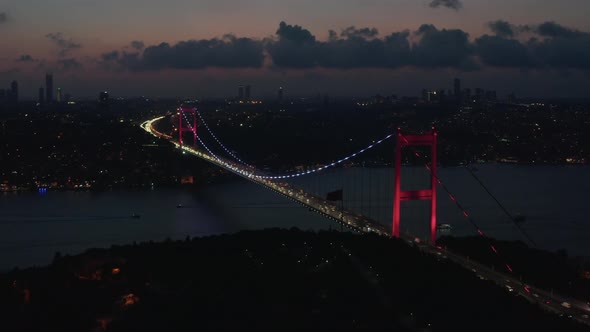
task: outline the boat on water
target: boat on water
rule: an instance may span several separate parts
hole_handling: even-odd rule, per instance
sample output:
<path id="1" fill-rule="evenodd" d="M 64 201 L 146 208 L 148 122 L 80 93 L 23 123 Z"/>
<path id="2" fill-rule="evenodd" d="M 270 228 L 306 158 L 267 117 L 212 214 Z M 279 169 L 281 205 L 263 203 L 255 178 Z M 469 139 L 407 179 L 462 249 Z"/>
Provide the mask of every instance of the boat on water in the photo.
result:
<path id="1" fill-rule="evenodd" d="M 183 205 L 182 204 L 178 204 L 177 207 L 178 208 L 183 208 Z"/>
<path id="2" fill-rule="evenodd" d="M 131 218 L 135 219 L 139 219 L 141 216 L 135 213 L 132 213 Z"/>

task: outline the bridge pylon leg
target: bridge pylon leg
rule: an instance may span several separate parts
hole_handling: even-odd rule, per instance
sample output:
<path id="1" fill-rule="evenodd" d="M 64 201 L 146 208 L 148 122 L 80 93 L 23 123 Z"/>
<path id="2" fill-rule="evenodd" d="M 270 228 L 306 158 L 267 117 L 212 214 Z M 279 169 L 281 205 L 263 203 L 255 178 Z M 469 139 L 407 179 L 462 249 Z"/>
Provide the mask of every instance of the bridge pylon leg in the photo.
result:
<path id="1" fill-rule="evenodd" d="M 437 218 L 437 199 L 436 190 L 438 182 L 437 171 L 437 132 L 433 129 L 431 134 L 417 135 L 402 135 L 401 131 L 398 127 L 397 139 L 395 151 L 395 161 L 394 165 L 395 169 L 393 213 L 392 233 L 392 237 L 400 238 L 401 201 L 418 200 L 431 200 L 430 211 L 430 241 L 433 246 L 436 242 Z M 429 189 L 409 191 L 401 191 L 402 148 L 409 146 L 430 146 L 431 150 L 431 164 L 429 167 L 431 184 Z"/>
<path id="2" fill-rule="evenodd" d="M 195 107 L 188 107 L 183 105 L 178 109 L 179 125 L 178 132 L 179 130 L 179 143 L 182 147 L 184 141 L 183 138 L 183 134 L 186 132 L 191 132 L 193 135 L 193 145 L 196 146 L 197 142 L 197 116 Z M 187 114 L 193 118 L 191 122 Z M 186 126 L 184 125 L 186 121 Z M 182 120 L 185 119 L 185 121 Z"/>

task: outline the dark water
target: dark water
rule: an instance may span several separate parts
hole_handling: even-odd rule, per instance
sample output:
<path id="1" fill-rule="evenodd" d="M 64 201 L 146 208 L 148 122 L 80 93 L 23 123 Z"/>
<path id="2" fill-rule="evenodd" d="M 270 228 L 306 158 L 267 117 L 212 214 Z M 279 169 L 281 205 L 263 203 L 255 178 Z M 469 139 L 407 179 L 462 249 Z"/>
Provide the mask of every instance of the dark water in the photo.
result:
<path id="1" fill-rule="evenodd" d="M 152 240 L 177 239 L 268 227 L 297 227 L 301 229 L 325 229 L 339 226 L 278 195 L 255 184 L 236 178 L 234 182 L 201 187 L 190 190 L 119 191 L 98 193 L 85 192 L 13 193 L 0 194 L 0 269 L 48 264 L 57 250 L 63 253 L 78 253 L 88 248 Z M 513 215 L 519 213 L 527 217 L 522 226 L 541 247 L 550 250 L 565 248 L 572 255 L 590 256 L 590 210 L 588 190 L 590 186 L 590 167 L 483 165 L 475 172 Z M 344 188 L 344 207 L 366 214 L 386 224 L 391 223 L 393 176 L 393 169 L 348 168 L 331 170 L 321 175 L 295 179 L 295 183 L 312 192 L 323 195 L 330 191 Z M 496 204 L 463 168 L 441 168 L 440 176 L 482 229 L 491 236 L 506 239 L 524 239 Z M 425 236 L 428 226 L 428 202 L 406 202 L 402 208 L 402 231 Z M 445 194 L 439 189 L 439 222 L 453 225 L 452 235 L 474 235 L 475 231 Z M 422 168 L 405 168 L 403 172 L 402 190 L 416 189 L 428 186 L 428 174 Z M 142 218 L 130 218 L 135 213 Z"/>

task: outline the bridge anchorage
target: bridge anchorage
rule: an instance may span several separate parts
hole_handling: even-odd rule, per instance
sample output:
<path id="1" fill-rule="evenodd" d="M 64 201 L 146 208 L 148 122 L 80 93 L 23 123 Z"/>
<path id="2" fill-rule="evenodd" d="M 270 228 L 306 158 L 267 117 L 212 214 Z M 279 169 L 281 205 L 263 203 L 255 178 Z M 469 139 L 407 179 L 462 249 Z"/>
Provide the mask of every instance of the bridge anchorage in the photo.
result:
<path id="1" fill-rule="evenodd" d="M 195 106 L 189 103 L 184 103 L 186 104 L 182 104 L 178 110 L 179 126 L 178 130 L 179 132 L 179 143 L 182 147 L 183 143 L 183 135 L 185 132 L 189 132 L 193 133 L 193 146 L 197 146 L 197 110 Z M 192 115 L 192 121 L 188 118 Z M 186 123 L 186 125 L 183 124 Z"/>
<path id="2" fill-rule="evenodd" d="M 436 188 L 438 180 L 437 175 L 437 133 L 433 126 L 431 134 L 415 135 L 403 135 L 398 127 L 395 154 L 395 170 L 394 191 L 393 214 L 392 237 L 400 238 L 400 213 L 402 201 L 419 200 L 431 200 L 430 223 L 430 239 L 431 245 L 436 245 L 437 217 L 436 219 L 437 195 Z M 431 149 L 431 166 L 428 168 L 430 173 L 431 183 L 430 188 L 421 190 L 405 191 L 401 191 L 402 148 L 412 146 L 429 146 Z"/>

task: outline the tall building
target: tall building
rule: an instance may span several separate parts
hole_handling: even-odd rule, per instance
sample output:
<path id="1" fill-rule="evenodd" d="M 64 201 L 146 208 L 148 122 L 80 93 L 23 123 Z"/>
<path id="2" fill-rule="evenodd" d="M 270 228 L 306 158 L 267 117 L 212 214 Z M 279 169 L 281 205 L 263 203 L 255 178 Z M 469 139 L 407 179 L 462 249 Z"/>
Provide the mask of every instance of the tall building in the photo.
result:
<path id="1" fill-rule="evenodd" d="M 440 101 L 442 95 L 444 95 L 444 90 L 442 90 L 439 92 L 435 91 L 437 90 L 432 91 L 424 89 L 422 91 L 422 100 L 426 102 L 433 102 Z"/>
<path id="2" fill-rule="evenodd" d="M 61 103 L 62 101 L 62 92 L 61 88 L 58 88 L 57 91 L 57 103 Z"/>
<path id="3" fill-rule="evenodd" d="M 240 100 L 244 100 L 244 86 L 240 85 L 238 88 L 238 99 Z"/>
<path id="4" fill-rule="evenodd" d="M 39 88 L 38 97 L 38 102 L 39 104 L 43 104 L 45 100 L 45 91 L 43 87 L 41 87 Z"/>
<path id="5" fill-rule="evenodd" d="M 460 79 L 456 78 L 454 80 L 454 95 L 457 99 L 458 98 L 461 96 L 461 83 Z"/>
<path id="6" fill-rule="evenodd" d="M 251 96 L 251 87 L 250 85 L 246 85 L 245 88 L 245 100 L 250 100 Z"/>
<path id="7" fill-rule="evenodd" d="M 464 97 L 467 102 L 471 102 L 472 100 L 471 93 L 471 89 L 468 88 L 463 91 L 463 93 Z"/>
<path id="8" fill-rule="evenodd" d="M 283 97 L 284 91 L 283 87 L 280 87 L 278 91 L 278 101 L 281 102 L 283 101 Z"/>
<path id="9" fill-rule="evenodd" d="M 485 91 L 481 88 L 476 88 L 475 91 L 475 96 L 473 97 L 474 101 L 474 102 L 479 103 L 483 102 L 485 97 Z"/>
<path id="10" fill-rule="evenodd" d="M 52 103 L 53 101 L 53 75 L 51 74 L 46 74 L 46 91 L 45 89 L 46 95 L 46 102 L 48 103 Z"/>
<path id="11" fill-rule="evenodd" d="M 12 81 L 11 86 L 11 101 L 15 103 L 18 103 L 19 98 L 18 87 L 18 82 L 16 81 Z"/>

